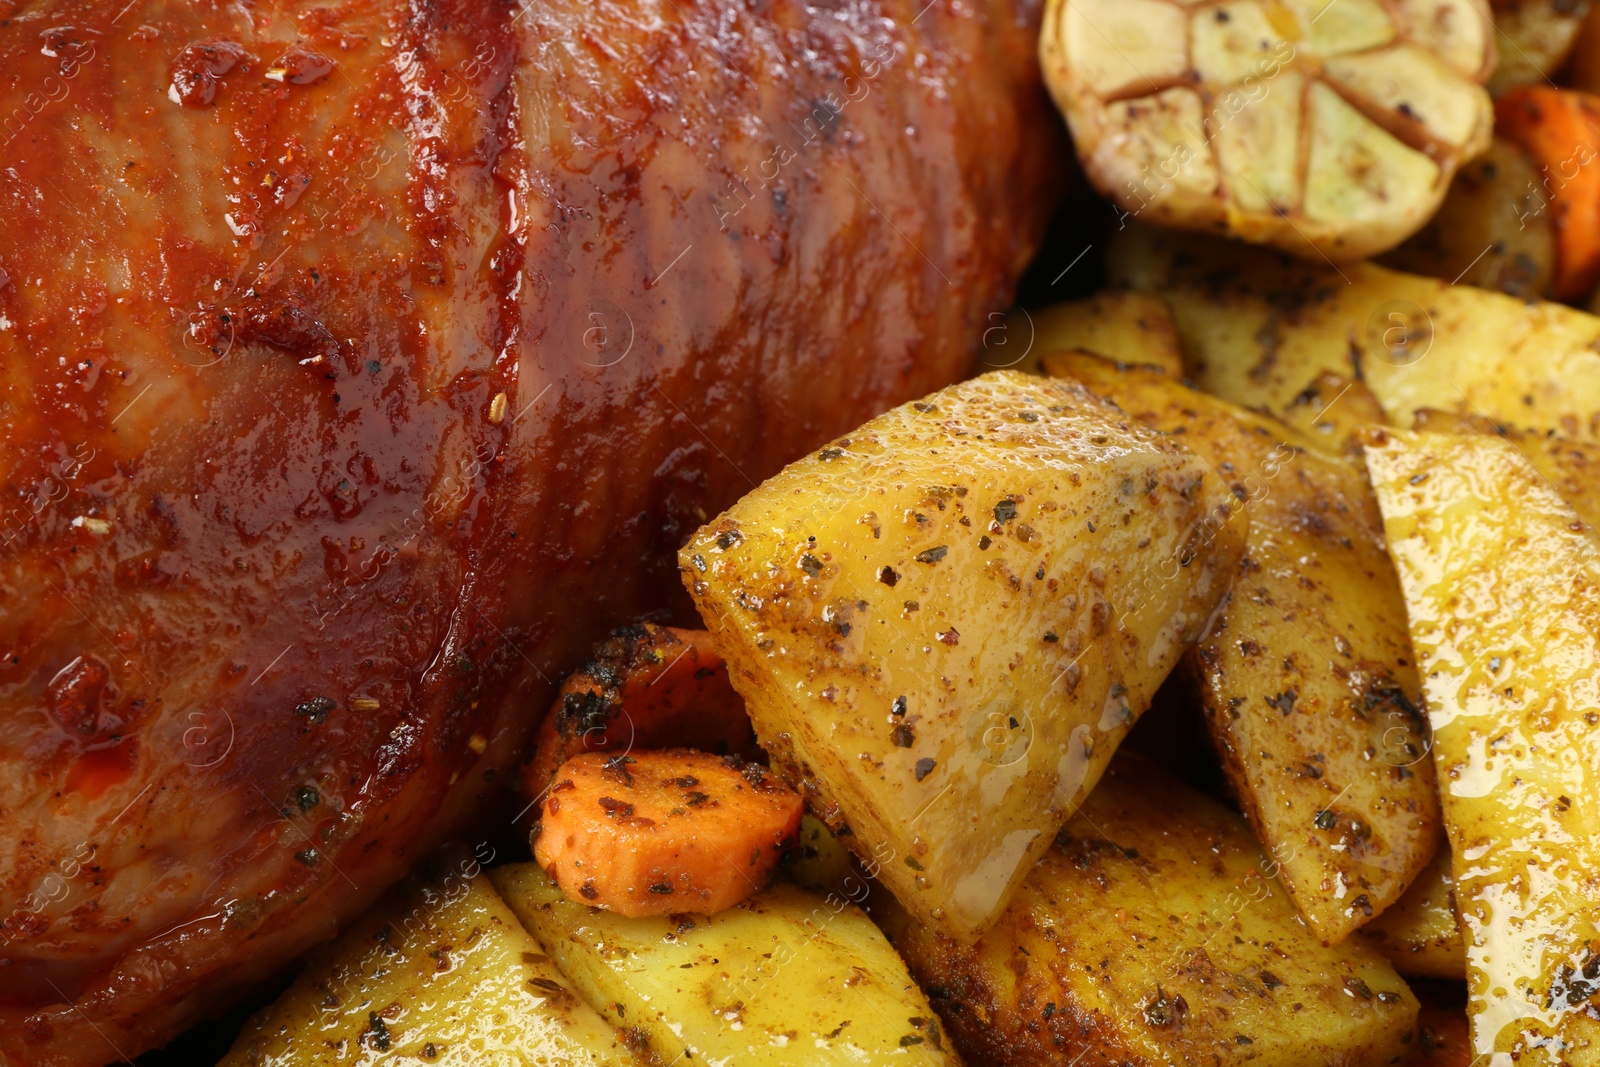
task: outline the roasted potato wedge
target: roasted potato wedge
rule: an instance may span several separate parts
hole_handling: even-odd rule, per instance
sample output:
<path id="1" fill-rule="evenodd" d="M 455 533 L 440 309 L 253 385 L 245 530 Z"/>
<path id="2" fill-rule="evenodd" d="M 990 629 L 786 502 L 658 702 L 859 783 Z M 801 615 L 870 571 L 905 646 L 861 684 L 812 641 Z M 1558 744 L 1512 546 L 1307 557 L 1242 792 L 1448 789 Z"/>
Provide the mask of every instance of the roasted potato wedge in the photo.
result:
<path id="1" fill-rule="evenodd" d="M 785 469 L 699 531 L 679 555 L 686 583 L 729 663 L 730 675 L 775 766 L 799 784 L 813 810 L 864 860 L 887 848 L 880 880 L 915 915 L 959 936 L 972 936 L 993 921 L 1176 661 L 1205 624 L 1238 560 L 1240 536 L 1224 522 L 1226 493 L 1207 463 L 1076 386 L 1000 370 L 892 410 Z"/>
<path id="2" fill-rule="evenodd" d="M 1282 421 L 1311 439 L 1353 460 L 1360 455 L 1362 434 L 1369 425 L 1386 423 L 1387 419 L 1376 397 L 1365 383 L 1331 372 L 1323 372 L 1297 394 L 1287 409 L 1279 414 Z"/>
<path id="3" fill-rule="evenodd" d="M 1491 93 L 1497 96 L 1515 86 L 1529 84 L 1549 84 L 1573 52 L 1591 6 L 1589 0 L 1493 0 L 1493 12 L 1498 60 L 1487 84 Z"/>
<path id="4" fill-rule="evenodd" d="M 1241 818 L 1126 754 L 1119 757 L 1029 876 L 1001 920 L 974 945 L 966 945 L 912 920 L 893 915 L 885 924 L 969 1062 L 1010 1067 L 1139 1067 L 1182 1064 L 1306 1067 L 1313 1064 L 1375 1065 L 1398 1061 L 1412 1040 L 1418 1003 L 1387 961 L 1360 938 L 1326 948 L 1304 927 L 1272 875 L 1277 866 L 1259 850 Z"/>
<path id="5" fill-rule="evenodd" d="M 1426 407 L 1480 415 L 1499 423 L 1584 441 L 1600 441 L 1600 318 L 1557 303 L 1519 301 L 1499 293 L 1391 271 L 1371 264 L 1309 264 L 1269 252 L 1187 235 L 1129 226 L 1113 243 L 1108 260 L 1114 282 L 1161 294 L 1174 309 L 1190 376 L 1203 389 L 1244 407 L 1282 414 L 1318 375 L 1330 371 L 1367 383 L 1393 424 L 1410 425 L 1414 411 Z"/>
<path id="6" fill-rule="evenodd" d="M 638 1028 L 661 1064 L 722 1064 L 757 1067 L 899 1064 L 954 1067 L 962 1061 L 947 1045 L 935 1014 L 878 928 L 844 896 L 819 896 L 783 882 L 719 914 L 628 918 L 569 901 L 534 863 L 498 868 L 490 873 L 503 895 L 585 997 L 618 1025 Z"/>
<path id="7" fill-rule="evenodd" d="M 1551 296 L 1555 276 L 1557 248 L 1553 213 L 1548 208 L 1541 171 L 1523 150 L 1506 140 L 1496 137 L 1485 154 L 1461 167 L 1438 213 L 1421 231 L 1379 261 L 1393 269 L 1498 291 L 1523 299 Z"/>
<path id="8" fill-rule="evenodd" d="M 1381 518 L 1359 467 L 1278 422 L 1188 388 L 1157 372 L 1121 367 L 1084 354 L 1046 356 L 1048 372 L 1078 381 L 1146 424 L 1183 441 L 1220 471 L 1246 528 L 1246 548 L 1224 607 L 1189 657 L 1209 726 L 1235 794 L 1313 933 L 1334 944 L 1395 901 L 1429 862 L 1441 837 L 1439 809 L 1398 582 L 1383 546 Z"/>
<path id="9" fill-rule="evenodd" d="M 1466 974 L 1465 944 L 1458 924 L 1450 850 L 1441 846 L 1432 861 L 1398 901 L 1360 931 L 1405 975 L 1461 980 Z"/>
<path id="10" fill-rule="evenodd" d="M 1593 785 L 1600 747 L 1600 541 L 1511 443 L 1496 436 L 1374 431 L 1367 443 L 1366 459 L 1405 596 L 1412 640 L 1423 677 L 1466 950 L 1475 1053 L 1525 1065 L 1592 1065 L 1600 1062 L 1600 798 Z"/>
<path id="11" fill-rule="evenodd" d="M 1549 434 L 1533 434 L 1495 424 L 1480 417 L 1428 409 L 1417 411 L 1413 429 L 1420 431 L 1492 434 L 1503 438 L 1521 453 L 1591 528 L 1600 529 L 1600 443 L 1572 440 Z"/>
<path id="12" fill-rule="evenodd" d="M 402 887 L 328 946 L 313 954 L 300 976 L 279 999 L 248 1022 L 221 1067 L 328 1067 L 393 1061 L 465 1067 L 563 1064 L 575 1067 L 644 1067 L 621 1034 L 578 998 L 534 937 L 521 924 L 470 859 L 435 880 Z"/>
<path id="13" fill-rule="evenodd" d="M 1081 349 L 1122 363 L 1156 366 L 1177 376 L 1182 374 L 1182 356 L 1171 308 L 1156 294 L 1112 289 L 1082 300 L 1060 303 L 1032 312 L 1021 308 L 1009 314 L 1001 326 L 986 331 L 979 372 L 1005 368 L 1038 373 L 1040 358 L 1057 350 Z"/>

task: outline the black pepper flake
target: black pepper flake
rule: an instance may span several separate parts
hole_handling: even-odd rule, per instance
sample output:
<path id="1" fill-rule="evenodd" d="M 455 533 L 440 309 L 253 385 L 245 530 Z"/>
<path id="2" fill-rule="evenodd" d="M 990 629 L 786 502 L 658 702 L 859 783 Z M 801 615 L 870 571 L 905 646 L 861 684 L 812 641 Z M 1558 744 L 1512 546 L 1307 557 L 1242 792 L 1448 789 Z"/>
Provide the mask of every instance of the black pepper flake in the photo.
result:
<path id="1" fill-rule="evenodd" d="M 317 789 L 308 785 L 303 785 L 297 788 L 295 795 L 296 803 L 303 814 L 320 803 L 320 795 Z"/>
<path id="2" fill-rule="evenodd" d="M 1010 499 L 1003 499 L 993 509 L 995 520 L 1002 525 L 1015 519 L 1017 512 L 1016 502 Z"/>
<path id="3" fill-rule="evenodd" d="M 933 404 L 924 402 L 916 402 L 912 404 L 914 410 L 920 413 L 929 413 L 938 411 L 937 406 Z"/>
<path id="4" fill-rule="evenodd" d="M 596 899 L 599 895 L 592 879 L 584 882 L 579 890 L 580 895 L 589 900 Z"/>
<path id="5" fill-rule="evenodd" d="M 648 887 L 648 892 L 657 895 L 671 895 L 674 891 L 671 884 L 663 882 L 653 884 Z"/>
<path id="6" fill-rule="evenodd" d="M 606 812 L 608 816 L 614 817 L 618 815 L 628 817 L 634 815 L 634 806 L 630 803 L 621 801 L 608 797 L 600 797 L 597 804 Z"/>
<path id="7" fill-rule="evenodd" d="M 822 449 L 818 454 L 818 458 L 823 461 L 830 461 L 842 457 L 844 453 L 842 449 L 834 447 Z"/>
<path id="8" fill-rule="evenodd" d="M 389 1050 L 391 1040 L 387 1025 L 383 1019 L 375 1012 L 369 1012 L 368 1031 L 370 1035 L 370 1042 L 371 1046 L 381 1051 Z"/>
<path id="9" fill-rule="evenodd" d="M 891 707 L 891 714 L 898 717 L 902 717 L 906 714 L 907 708 L 907 699 L 905 695 L 897 696 L 892 702 Z"/>
<path id="10" fill-rule="evenodd" d="M 1093 533 L 1096 532 L 1096 524 L 1092 521 L 1087 521 L 1086 525 L 1089 532 Z"/>
<path id="11" fill-rule="evenodd" d="M 1042 1011 L 1042 1017 L 1047 1020 L 1056 1012 L 1056 1004 L 1053 1002 L 1047 1002 Z"/>
<path id="12" fill-rule="evenodd" d="M 742 541 L 742 534 L 737 528 L 724 530 L 718 533 L 715 539 L 715 543 L 718 549 L 725 550 Z"/>
<path id="13" fill-rule="evenodd" d="M 1314 825 L 1319 829 L 1326 830 L 1333 829 L 1337 823 L 1337 817 L 1331 809 L 1324 809 L 1315 816 Z"/>
<path id="14" fill-rule="evenodd" d="M 1401 1002 L 1401 995 L 1392 991 L 1382 991 L 1376 994 L 1377 999 L 1382 1003 L 1389 1005 L 1395 1004 Z"/>
<path id="15" fill-rule="evenodd" d="M 799 565 L 808 575 L 815 577 L 820 574 L 824 567 L 823 563 L 814 556 L 807 553 L 800 557 Z"/>
<path id="16" fill-rule="evenodd" d="M 674 779 L 674 784 L 681 788 L 689 789 L 700 784 L 699 779 L 691 775 L 685 775 Z"/>
<path id="17" fill-rule="evenodd" d="M 890 738 L 894 746 L 902 748 L 911 748 L 915 742 L 915 733 L 911 727 L 904 725 L 896 725 L 891 732 Z"/>
<path id="18" fill-rule="evenodd" d="M 892 588 L 896 585 L 900 577 L 899 573 L 891 566 L 886 565 L 879 568 L 877 575 L 878 581 L 883 584 Z"/>
<path id="19" fill-rule="evenodd" d="M 700 806 L 706 803 L 710 799 L 709 795 L 703 792 L 695 791 L 687 794 L 685 800 L 688 805 L 693 806 Z"/>
<path id="20" fill-rule="evenodd" d="M 330 712 L 336 708 L 336 702 L 330 698 L 323 696 L 318 696 L 296 705 L 295 713 L 313 724 L 320 724 L 326 720 Z"/>
<path id="21" fill-rule="evenodd" d="M 920 605 L 919 601 L 913 600 L 908 600 L 903 603 L 903 610 L 908 613 L 917 611 L 920 609 Z"/>
<path id="22" fill-rule="evenodd" d="M 1348 994 L 1354 997 L 1364 1000 L 1370 1000 L 1374 997 L 1371 989 L 1360 977 L 1352 975 L 1343 978 L 1343 984 Z"/>
<path id="23" fill-rule="evenodd" d="M 959 644 L 959 632 L 953 627 L 948 630 L 938 632 L 936 636 L 938 641 L 949 646 L 954 646 Z"/>
<path id="24" fill-rule="evenodd" d="M 902 1036 L 899 1040 L 900 1047 L 908 1047 L 922 1044 L 924 1040 L 923 1036 L 912 1034 L 908 1034 Z"/>
<path id="25" fill-rule="evenodd" d="M 314 848 L 308 848 L 294 853 L 294 859 L 307 867 L 316 867 L 320 860 L 320 856 Z"/>
<path id="26" fill-rule="evenodd" d="M 1289 688 L 1276 696 L 1265 698 L 1267 703 L 1286 715 L 1293 711 L 1298 695 L 1296 688 Z"/>
<path id="27" fill-rule="evenodd" d="M 936 760 L 925 757 L 917 760 L 914 769 L 915 779 L 920 782 L 926 778 L 936 767 Z"/>
<path id="28" fill-rule="evenodd" d="M 1059 642 L 1059 636 L 1053 631 L 1047 631 L 1042 639 L 1046 642 L 1053 643 Z"/>
<path id="29" fill-rule="evenodd" d="M 916 561 L 926 564 L 931 564 L 939 562 L 947 555 L 948 545 L 941 545 L 921 552 L 914 557 Z"/>
<path id="30" fill-rule="evenodd" d="M 1269 990 L 1278 988 L 1284 985 L 1283 981 L 1270 971 L 1263 969 L 1259 975 L 1262 984 Z"/>
<path id="31" fill-rule="evenodd" d="M 980 537 L 978 544 L 980 551 L 985 551 L 992 543 L 991 537 L 984 535 Z"/>

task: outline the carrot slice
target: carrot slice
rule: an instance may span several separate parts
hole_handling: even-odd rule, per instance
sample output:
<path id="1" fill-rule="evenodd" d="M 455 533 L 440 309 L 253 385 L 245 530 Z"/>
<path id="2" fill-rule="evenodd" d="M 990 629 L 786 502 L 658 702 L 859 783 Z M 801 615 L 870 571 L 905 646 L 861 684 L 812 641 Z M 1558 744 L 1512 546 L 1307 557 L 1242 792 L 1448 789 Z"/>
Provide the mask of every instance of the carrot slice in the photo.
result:
<path id="1" fill-rule="evenodd" d="M 762 765 L 690 751 L 637 751 L 628 756 L 578 755 L 561 766 L 548 794 L 533 846 L 538 862 L 569 898 L 631 917 L 688 912 L 709 914 L 727 908 L 762 889 L 796 838 L 804 805 L 799 795 L 776 782 Z"/>
<path id="2" fill-rule="evenodd" d="M 1511 89 L 1496 102 L 1496 132 L 1531 153 L 1543 173 L 1543 195 L 1552 206 L 1557 242 L 1557 268 L 1553 295 L 1562 300 L 1575 300 L 1587 295 L 1600 277 L 1600 98 L 1584 92 L 1529 85 Z"/>
<path id="3" fill-rule="evenodd" d="M 754 758 L 760 753 L 742 701 L 728 681 L 726 665 L 707 631 L 680 629 L 645 624 L 625 627 L 596 647 L 591 660 L 565 680 L 537 738 L 521 780 L 529 796 L 539 798 L 549 786 L 557 768 L 579 752 L 598 752 L 614 755 L 640 749 L 683 748 Z"/>

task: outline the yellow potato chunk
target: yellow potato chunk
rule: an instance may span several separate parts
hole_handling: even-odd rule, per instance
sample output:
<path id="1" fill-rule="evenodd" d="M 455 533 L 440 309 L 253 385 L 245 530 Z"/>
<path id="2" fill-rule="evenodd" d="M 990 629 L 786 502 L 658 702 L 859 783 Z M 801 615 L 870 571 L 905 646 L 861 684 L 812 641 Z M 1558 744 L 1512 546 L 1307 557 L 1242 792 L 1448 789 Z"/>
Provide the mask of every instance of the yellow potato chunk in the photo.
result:
<path id="1" fill-rule="evenodd" d="M 1039 310 L 1018 309 L 1005 316 L 1004 321 L 986 331 L 979 373 L 1004 368 L 1038 373 L 1041 358 L 1048 353 L 1079 348 L 1124 364 L 1155 366 L 1175 376 L 1182 375 L 1182 355 L 1171 310 L 1158 295 L 1126 290 L 1104 290 L 1086 299 L 1059 303 Z"/>
<path id="2" fill-rule="evenodd" d="M 1471 286 L 1396 272 L 1368 263 L 1339 266 L 1296 261 L 1265 250 L 1132 225 L 1113 244 L 1107 261 L 1112 283 L 1161 295 L 1173 309 L 1190 376 L 1201 388 L 1243 407 L 1284 415 L 1317 377 L 1329 372 L 1366 383 L 1392 424 L 1409 427 L 1417 410 L 1429 408 L 1485 417 L 1501 425 L 1588 442 L 1600 441 L 1600 318 L 1559 303 L 1521 300 Z"/>
<path id="3" fill-rule="evenodd" d="M 935 1013 L 880 930 L 847 896 L 814 894 L 783 882 L 714 916 L 690 915 L 629 918 L 568 900 L 534 863 L 500 867 L 490 873 L 501 893 L 587 999 L 616 1024 L 642 1033 L 659 1064 L 741 1067 L 853 1067 L 879 1064 L 912 1067 L 960 1067 L 961 1059 L 948 1045 Z"/>
<path id="4" fill-rule="evenodd" d="M 1322 1064 L 1377 1065 L 1398 1062 L 1412 1043 L 1419 1004 L 1386 959 L 1358 938 L 1329 949 L 1306 930 L 1273 877 L 1277 865 L 1259 850 L 1241 819 L 1214 801 L 1174 782 L 1142 760 L 1121 755 L 1033 871 L 998 924 L 971 946 L 890 913 L 884 923 L 968 1061 L 998 1067 L 1170 1067 L 1309 1067 Z"/>
<path id="5" fill-rule="evenodd" d="M 1062 354 L 1046 358 L 1048 372 L 1076 379 L 1152 427 L 1172 435 L 1210 461 L 1228 483 L 1247 542 L 1231 592 L 1190 656 L 1186 676 L 1197 683 L 1206 723 L 1241 808 L 1281 869 L 1280 878 L 1313 933 L 1329 944 L 1338 942 L 1398 899 L 1430 860 L 1440 836 L 1440 815 L 1398 582 L 1383 546 L 1381 518 L 1358 465 L 1266 416 L 1245 411 L 1141 367 L 1123 369 L 1087 355 Z"/>
<path id="6" fill-rule="evenodd" d="M 1593 785 L 1600 749 L 1600 541 L 1546 481 L 1504 438 L 1376 430 L 1368 439 L 1366 460 L 1385 520 L 1387 539 L 1404 590 L 1410 629 L 1425 690 L 1466 954 L 1474 1052 L 1494 1062 L 1575 1067 L 1600 1064 L 1600 797 Z"/>
<path id="7" fill-rule="evenodd" d="M 993 922 L 1190 641 L 1201 632 L 1237 560 L 1240 536 L 1220 519 L 1226 492 L 1207 463 L 1077 386 L 1000 370 L 889 411 L 782 471 L 699 531 L 679 555 L 684 579 L 722 651 L 772 765 L 798 785 L 810 806 L 864 860 L 887 848 L 879 879 L 914 915 L 962 937 Z"/>
<path id="8" fill-rule="evenodd" d="M 1360 932 L 1405 975 L 1460 980 L 1467 974 L 1465 945 L 1457 918 L 1456 901 L 1449 848 L 1441 847 L 1428 867 L 1411 885 L 1403 896 Z"/>
<path id="9" fill-rule="evenodd" d="M 400 888 L 327 947 L 314 953 L 294 985 L 246 1024 L 221 1067 L 340 1067 L 378 1063 L 412 1063 L 434 1067 L 540 1067 L 557 1064 L 573 1067 L 644 1067 L 612 1026 L 582 1001 L 545 952 L 469 859 L 437 880 Z"/>

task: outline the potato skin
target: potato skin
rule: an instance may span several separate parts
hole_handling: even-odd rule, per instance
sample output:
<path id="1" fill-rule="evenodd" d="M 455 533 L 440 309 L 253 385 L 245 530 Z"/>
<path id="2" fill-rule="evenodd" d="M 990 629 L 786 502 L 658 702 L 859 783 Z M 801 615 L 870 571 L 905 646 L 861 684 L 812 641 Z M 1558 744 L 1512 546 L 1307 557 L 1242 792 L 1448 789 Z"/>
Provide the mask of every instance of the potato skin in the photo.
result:
<path id="1" fill-rule="evenodd" d="M 1586 20 L 1591 10 L 1590 0 L 1499 0 L 1494 3 L 1494 24 L 1501 41 L 1498 50 L 1498 62 L 1486 85 L 1496 98 L 1515 86 L 1533 84 L 1548 85 L 1579 45 Z"/>
<path id="2" fill-rule="evenodd" d="M 893 855 L 878 877 L 914 914 L 960 936 L 972 936 L 992 921 L 1182 653 L 1206 623 L 1241 549 L 1239 534 L 1221 520 L 1225 494 L 1207 463 L 1077 387 L 1001 370 L 890 411 L 784 470 L 701 530 L 679 554 L 685 581 L 728 659 L 730 675 L 775 766 L 799 785 L 812 810 L 866 861 L 881 846 Z"/>
<path id="3" fill-rule="evenodd" d="M 1287 891 L 1317 936 L 1336 943 L 1397 900 L 1432 857 L 1441 835 L 1440 813 L 1399 585 L 1381 539 L 1381 517 L 1358 464 L 1269 417 L 1247 412 L 1142 368 L 1124 368 L 1084 355 L 1058 355 L 1045 360 L 1050 372 L 1073 377 L 1147 424 L 1173 435 L 1213 463 L 1233 493 L 1247 541 L 1232 588 L 1214 623 L 1186 659 L 1230 783 L 1259 838 L 1281 867 Z"/>
<path id="4" fill-rule="evenodd" d="M 1276 868 L 1258 849 L 1242 819 L 1124 752 L 1024 883 L 1003 918 L 974 945 L 964 945 L 900 915 L 885 924 L 968 1061 L 1008 1067 L 1152 1067 L 1176 1063 L 1302 1067 L 1306 1064 L 1375 1065 L 1398 1060 L 1412 1039 L 1418 1003 L 1384 958 L 1362 942 L 1326 948 L 1305 930 L 1272 876 Z"/>
<path id="5" fill-rule="evenodd" d="M 1190 377 L 1202 389 L 1244 408 L 1282 414 L 1319 374 L 1330 371 L 1367 384 L 1393 426 L 1409 426 L 1417 409 L 1431 408 L 1485 416 L 1496 423 L 1586 441 L 1600 441 L 1600 318 L 1558 303 L 1524 301 L 1471 286 L 1399 273 L 1368 263 L 1332 267 L 1198 237 L 1130 226 L 1114 240 L 1107 259 L 1112 282 L 1159 293 L 1173 306 Z"/>
<path id="6" fill-rule="evenodd" d="M 1505 139 L 1495 138 L 1484 155 L 1462 166 L 1438 212 L 1422 230 L 1379 261 L 1394 269 L 1498 291 L 1523 299 L 1550 297 L 1556 273 L 1556 236 L 1553 213 L 1546 201 L 1543 175 L 1524 151 Z"/>

